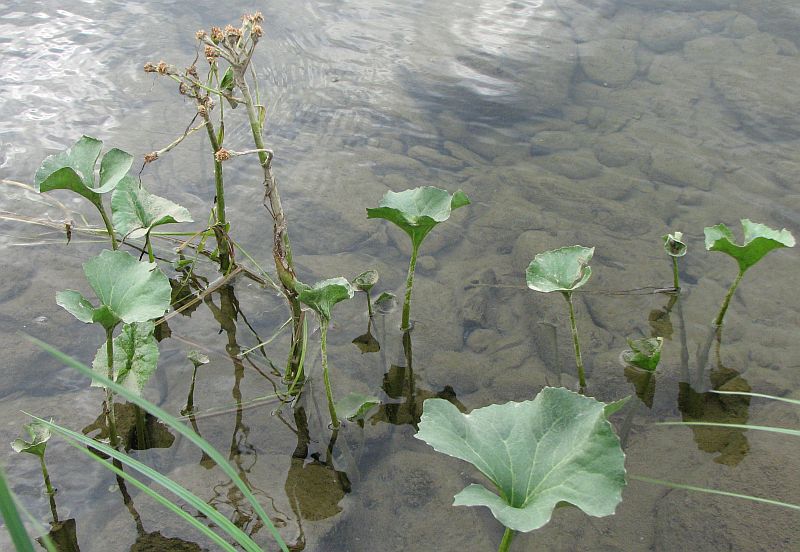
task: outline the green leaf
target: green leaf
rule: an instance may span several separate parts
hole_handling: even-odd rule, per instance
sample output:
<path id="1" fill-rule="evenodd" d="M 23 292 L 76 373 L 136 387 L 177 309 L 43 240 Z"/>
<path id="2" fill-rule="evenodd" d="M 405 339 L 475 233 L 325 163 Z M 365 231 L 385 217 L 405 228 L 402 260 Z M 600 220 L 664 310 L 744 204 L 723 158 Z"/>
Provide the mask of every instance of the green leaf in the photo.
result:
<path id="1" fill-rule="evenodd" d="M 320 317 L 326 321 L 330 321 L 331 317 L 331 310 L 336 303 L 353 297 L 355 291 L 349 281 L 342 277 L 338 277 L 318 282 L 310 287 L 304 284 L 299 284 L 298 289 L 298 299 L 319 314 Z"/>
<path id="2" fill-rule="evenodd" d="M 95 185 L 95 166 L 103 145 L 102 141 L 84 135 L 69 149 L 46 158 L 34 175 L 34 186 L 40 193 L 58 189 L 67 189 L 79 194 L 97 205 L 100 201 L 100 194 L 112 191 L 130 168 L 134 157 L 120 149 L 112 149 L 105 155 L 101 163 L 99 187 Z"/>
<path id="3" fill-rule="evenodd" d="M 192 363 L 195 368 L 197 368 L 202 365 L 210 363 L 209 357 L 199 351 L 192 349 L 187 354 L 187 359 Z"/>
<path id="4" fill-rule="evenodd" d="M 611 403 L 606 403 L 604 407 L 604 414 L 607 419 L 620 410 L 628 403 L 632 396 L 629 395 Z"/>
<path id="5" fill-rule="evenodd" d="M 706 250 L 724 252 L 736 260 L 742 273 L 755 264 L 771 251 L 778 248 L 795 246 L 795 240 L 791 233 L 785 228 L 779 231 L 770 228 L 762 224 L 752 222 L 748 219 L 742 219 L 741 223 L 744 231 L 744 241 L 742 245 L 736 244 L 732 232 L 723 224 L 704 228 Z"/>
<path id="6" fill-rule="evenodd" d="M 378 208 L 367 208 L 367 218 L 379 218 L 387 220 L 395 224 L 405 231 L 411 238 L 414 246 L 418 247 L 426 236 L 436 225 L 449 219 L 452 210 L 468 205 L 471 201 L 460 189 L 452 196 L 445 190 L 429 186 L 425 186 L 396 193 L 391 191 L 387 192 L 380 202 Z"/>
<path id="7" fill-rule="evenodd" d="M 353 283 L 358 290 L 362 291 L 369 292 L 372 288 L 379 280 L 379 273 L 375 270 L 367 270 L 356 277 L 353 281 Z"/>
<path id="8" fill-rule="evenodd" d="M 594 254 L 594 249 L 576 245 L 545 252 L 536 255 L 527 268 L 526 275 L 527 286 L 534 290 L 542 292 L 550 292 L 554 291 L 569 292 L 582 286 L 587 282 L 591 275 L 591 268 L 588 264 Z"/>
<path id="9" fill-rule="evenodd" d="M 683 233 L 677 231 L 672 234 L 667 234 L 662 237 L 664 244 L 664 248 L 668 255 L 675 257 L 680 257 L 685 255 L 687 251 L 687 245 L 682 241 L 683 237 Z"/>
<path id="10" fill-rule="evenodd" d="M 113 328 L 121 321 L 125 323 L 142 322 L 159 317 L 166 311 L 170 303 L 171 288 L 167 279 L 154 263 L 140 262 L 126 252 L 105 250 L 84 264 L 84 273 L 100 301 L 100 306 L 96 308 L 78 292 L 71 290 L 63 291 L 57 294 L 57 303 L 84 323 L 98 322 L 106 329 Z"/>
<path id="11" fill-rule="evenodd" d="M 18 453 L 24 452 L 32 454 L 43 458 L 45 454 L 46 445 L 51 436 L 51 432 L 47 426 L 39 422 L 23 425 L 31 440 L 27 441 L 21 438 L 15 439 L 11 444 L 14 451 Z"/>
<path id="12" fill-rule="evenodd" d="M 119 234 L 132 238 L 138 238 L 146 235 L 155 227 L 164 224 L 186 222 L 193 222 L 191 215 L 187 209 L 166 199 L 150 193 L 138 184 L 134 178 L 127 176 L 117 186 L 112 196 L 111 203 L 113 220 L 115 229 Z"/>
<path id="13" fill-rule="evenodd" d="M 631 349 L 622 352 L 621 358 L 624 363 L 652 372 L 655 371 L 660 361 L 664 338 L 660 337 L 633 340 L 629 339 L 627 341 Z"/>
<path id="14" fill-rule="evenodd" d="M 382 313 L 388 313 L 392 311 L 396 306 L 397 302 L 396 297 L 393 293 L 389 292 L 383 292 L 373 301 L 373 305 Z"/>
<path id="15" fill-rule="evenodd" d="M 141 395 L 145 385 L 157 368 L 159 353 L 158 345 L 153 334 L 155 327 L 152 321 L 131 323 L 124 325 L 121 333 L 113 341 L 114 367 L 114 381 L 137 395 Z M 92 366 L 94 371 L 107 377 L 108 373 L 107 350 L 104 343 L 96 353 Z M 106 387 L 100 383 L 93 381 L 91 386 L 98 387 Z"/>
<path id="16" fill-rule="evenodd" d="M 556 505 L 565 502 L 580 508 L 587 514 L 600 517 L 613 514 L 625 483 L 624 455 L 618 439 L 606 418 L 603 403 L 562 388 L 544 388 L 533 401 L 515 402 L 489 406 L 464 414 L 446 400 L 432 399 L 425 401 L 423 414 L 416 437 L 426 442 L 436 450 L 471 463 L 496 486 L 499 496 L 479 484 L 470 485 L 455 497 L 454 505 L 487 506 L 498 520 L 510 529 L 525 532 L 535 530 L 548 522 Z"/>
<path id="17" fill-rule="evenodd" d="M 234 85 L 234 76 L 233 72 L 232 67 L 228 67 L 224 74 L 219 86 L 220 90 L 228 92 L 232 92 Z"/>
<path id="18" fill-rule="evenodd" d="M 34 547 L 33 542 L 27 532 L 19 514 L 19 510 L 13 495 L 7 483 L 4 473 L 0 469 L 0 517 L 4 522 L 17 552 L 34 552 Z"/>
<path id="19" fill-rule="evenodd" d="M 362 417 L 372 408 L 381 403 L 377 397 L 355 393 L 351 393 L 336 403 L 336 410 L 340 419 L 347 420 L 351 420 Z"/>

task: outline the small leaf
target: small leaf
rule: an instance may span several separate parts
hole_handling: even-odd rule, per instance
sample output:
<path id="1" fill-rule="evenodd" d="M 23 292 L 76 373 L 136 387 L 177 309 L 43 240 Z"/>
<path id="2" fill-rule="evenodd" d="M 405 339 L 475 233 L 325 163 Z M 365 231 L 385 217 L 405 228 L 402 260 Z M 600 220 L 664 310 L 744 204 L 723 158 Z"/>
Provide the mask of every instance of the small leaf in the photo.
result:
<path id="1" fill-rule="evenodd" d="M 382 403 L 377 397 L 354 393 L 350 393 L 336 404 L 336 410 L 339 417 L 344 420 L 351 420 L 362 417 L 373 407 Z"/>
<path id="2" fill-rule="evenodd" d="M 34 422 L 23 426 L 31 440 L 27 441 L 21 438 L 15 439 L 11 444 L 14 451 L 18 453 L 26 452 L 43 458 L 45 453 L 46 445 L 51 436 L 50 430 L 46 425 L 39 422 Z"/>
<path id="3" fill-rule="evenodd" d="M 232 67 L 228 67 L 224 74 L 222 79 L 220 83 L 220 90 L 231 92 L 234 86 L 234 76 L 233 72 Z"/>
<path id="4" fill-rule="evenodd" d="M 664 244 L 664 248 L 668 255 L 675 257 L 680 257 L 685 255 L 687 251 L 687 245 L 682 241 L 683 237 L 683 232 L 675 232 L 672 234 L 667 234 L 662 237 Z"/>
<path id="5" fill-rule="evenodd" d="M 627 339 L 631 350 L 626 350 L 621 353 L 621 358 L 624 363 L 652 372 L 655 371 L 660 361 L 663 344 L 663 337 L 655 337 L 635 340 Z"/>
<path id="6" fill-rule="evenodd" d="M 331 317 L 331 310 L 334 305 L 339 302 L 353 297 L 355 291 L 349 281 L 342 277 L 339 277 L 318 282 L 310 287 L 301 283 L 298 287 L 298 299 L 316 312 L 326 321 L 330 321 Z"/>
<path id="7" fill-rule="evenodd" d="M 604 407 L 604 414 L 607 419 L 620 410 L 628 403 L 632 396 L 629 395 L 619 400 L 615 401 L 611 403 L 606 403 Z"/>
<path id="8" fill-rule="evenodd" d="M 354 286 L 361 291 L 369 292 L 372 288 L 379 280 L 379 273 L 375 270 L 367 270 L 356 277 L 353 281 Z"/>
<path id="9" fill-rule="evenodd" d="M 736 244 L 732 232 L 723 224 L 704 228 L 706 250 L 713 251 L 721 251 L 734 258 L 737 262 L 742 273 L 759 261 L 767 254 L 774 249 L 785 247 L 794 247 L 795 240 L 791 233 L 785 228 L 779 231 L 770 228 L 762 224 L 754 223 L 747 219 L 741 219 L 744 232 L 744 243 L 740 245 Z"/>
<path id="10" fill-rule="evenodd" d="M 373 304 L 381 313 L 386 314 L 392 311 L 396 307 L 397 303 L 396 296 L 390 292 L 382 292 L 376 299 Z"/>
<path id="11" fill-rule="evenodd" d="M 114 371 L 112 380 L 141 397 L 143 388 L 157 368 L 159 353 L 158 346 L 153 333 L 155 328 L 152 321 L 125 324 L 120 335 L 113 339 Z M 108 377 L 108 367 L 106 343 L 98 349 L 92 364 L 93 370 L 103 376 Z M 94 387 L 106 387 L 94 381 L 90 384 Z"/>
<path id="12" fill-rule="evenodd" d="M 381 200 L 377 208 L 367 208 L 367 218 L 381 218 L 396 224 L 410 236 L 415 247 L 419 246 L 425 237 L 436 225 L 449 219 L 452 210 L 468 205 L 471 200 L 460 190 L 451 196 L 446 190 L 428 186 L 397 192 L 388 191 Z"/>
<path id="13" fill-rule="evenodd" d="M 78 292 L 70 290 L 57 293 L 57 303 L 84 323 L 98 322 L 106 329 L 113 328 L 121 321 L 126 323 L 143 322 L 159 317 L 169 308 L 170 302 L 171 288 L 167 279 L 154 263 L 139 262 L 127 252 L 105 250 L 84 264 L 84 273 L 100 301 L 100 306 L 96 308 Z"/>
<path id="14" fill-rule="evenodd" d="M 566 502 L 593 516 L 611 515 L 620 501 L 625 481 L 624 456 L 619 441 L 606 417 L 605 404 L 562 388 L 545 388 L 531 401 L 492 405 L 463 414 L 447 400 L 431 399 L 425 401 L 423 414 L 416 437 L 426 442 L 436 450 L 471 463 L 496 486 L 499 496 L 482 486 L 473 484 L 456 495 L 454 505 L 480 505 L 489 507 L 495 517 L 509 529 L 525 532 L 535 530 L 548 522 L 556 505 Z"/>
<path id="15" fill-rule="evenodd" d="M 194 366 L 196 368 L 202 365 L 209 364 L 210 360 L 208 356 L 198 351 L 193 349 L 187 353 L 187 358 Z"/>
<path id="16" fill-rule="evenodd" d="M 143 237 L 155 227 L 164 224 L 186 222 L 193 222 L 191 215 L 187 209 L 166 199 L 150 193 L 138 184 L 134 178 L 127 176 L 120 181 L 113 193 L 111 203 L 114 226 L 117 232 L 124 236 L 135 238 Z"/>
<path id="17" fill-rule="evenodd" d="M 594 254 L 594 248 L 589 248 L 578 245 L 577 245 L 544 252 L 536 255 L 527 268 L 526 275 L 527 286 L 534 290 L 542 292 L 550 292 L 554 291 L 569 292 L 582 286 L 587 282 L 591 275 L 591 268 L 588 264 Z"/>
<path id="18" fill-rule="evenodd" d="M 99 186 L 95 191 L 98 193 L 105 193 L 114 190 L 118 184 L 127 174 L 133 162 L 133 156 L 117 148 L 113 148 L 106 153 L 101 162 Z"/>

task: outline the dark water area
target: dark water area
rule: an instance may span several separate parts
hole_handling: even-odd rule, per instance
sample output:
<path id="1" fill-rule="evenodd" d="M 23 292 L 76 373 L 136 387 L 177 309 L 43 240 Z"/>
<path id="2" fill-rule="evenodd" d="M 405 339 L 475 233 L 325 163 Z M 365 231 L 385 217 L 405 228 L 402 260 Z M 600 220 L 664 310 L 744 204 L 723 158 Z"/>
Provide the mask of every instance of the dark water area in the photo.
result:
<path id="1" fill-rule="evenodd" d="M 104 339 L 101 330 L 80 323 L 55 304 L 55 292 L 72 287 L 87 292 L 81 264 L 106 246 L 99 238 L 78 234 L 65 246 L 64 219 L 100 225 L 95 215 L 71 195 L 51 194 L 56 204 L 8 181 L 30 184 L 40 160 L 88 134 L 140 158 L 178 138 L 193 118 L 194 106 L 176 93 L 177 84 L 141 71 L 145 62 L 192 63 L 197 29 L 237 22 L 241 13 L 261 9 L 265 33 L 253 63 L 268 113 L 265 140 L 273 151 L 298 270 L 305 282 L 377 269 L 382 277 L 375 289 L 402 296 L 410 247 L 404 233 L 364 214 L 387 192 L 427 185 L 466 192 L 473 202 L 434 230 L 421 247 L 413 298 L 412 360 L 400 329 L 400 309 L 378 314 L 369 329 L 363 295 L 337 306 L 327 342 L 335 394 L 376 394 L 384 402 L 362 425 L 348 423 L 331 444 L 315 327 L 311 325 L 309 392 L 294 410 L 274 398 L 287 352 L 288 333 L 241 359 L 239 354 L 269 339 L 289 317 L 283 298 L 244 277 L 212 294 L 193 311 L 170 319 L 171 336 L 161 341 L 159 369 L 144 396 L 176 415 L 185 408 L 194 370 L 185 353 L 200 349 L 211 361 L 198 368 L 193 397 L 196 415 L 187 421 L 222 452 L 248 482 L 293 550 L 331 551 L 404 550 L 479 551 L 496 549 L 503 529 L 486 508 L 452 507 L 453 495 L 482 478 L 470 465 L 440 454 L 413 437 L 424 399 L 443 396 L 467 409 L 533 398 L 546 384 L 578 388 L 567 313 L 562 299 L 525 289 L 525 269 L 536 253 L 573 244 L 596 247 L 592 279 L 574 298 L 591 396 L 606 401 L 635 397 L 612 421 L 625 446 L 627 473 L 799 503 L 798 440 L 751 431 L 655 425 L 661 421 L 698 421 L 800 427 L 800 411 L 790 405 L 716 395 L 710 389 L 757 392 L 800 399 L 800 304 L 791 287 L 798 260 L 795 249 L 778 250 L 747 273 L 726 316 L 722 344 L 702 357 L 710 322 L 736 273 L 734 261 L 704 249 L 702 228 L 724 222 L 739 235 L 741 218 L 800 233 L 800 6 L 793 0 L 458 0 L 454 2 L 339 1 L 247 3 L 60 2 L 0 2 L 0 251 L 0 336 L 5 362 L 0 374 L 0 442 L 12 442 L 28 419 L 23 410 L 80 431 L 100 416 L 103 392 L 18 336 L 29 332 L 88 364 Z M 614 516 L 592 519 L 576 509 L 558 508 L 547 527 L 515 538 L 512 550 L 790 550 L 798 540 L 797 514 L 789 509 L 630 481 Z M 72 519 L 81 551 L 214 550 L 214 545 L 140 494 L 130 491 L 138 518 L 125 506 L 114 477 L 55 438 L 46 453 L 61 519 Z M 215 464 L 183 438 L 173 439 L 150 419 L 154 448 L 133 445 L 130 453 L 199 494 L 271 550 L 269 535 Z M 148 189 L 188 208 L 202 231 L 215 193 L 206 138 L 197 133 L 141 173 Z M 224 165 L 233 238 L 264 267 L 270 268 L 271 223 L 261 203 L 259 166 L 239 157 Z M 36 460 L 7 449 L 0 456 L 15 493 L 45 526 L 51 516 Z M 664 336 L 662 361 L 653 379 L 624 367 L 619 358 L 628 338 Z M 683 230 L 689 250 L 680 261 L 683 289 L 678 307 L 652 289 L 670 287 L 673 273 L 660 236 Z M 241 150 L 252 148 L 246 116 L 230 109 L 226 114 L 226 147 Z M 381 350 L 364 353 L 352 342 L 368 330 Z M 157 254 L 172 260 L 174 243 L 156 241 Z M 46 217 L 52 228 L 27 223 L 24 217 Z M 209 262 L 200 269 L 210 281 L 218 276 Z M 2 530 L 0 549 L 12 549 Z"/>

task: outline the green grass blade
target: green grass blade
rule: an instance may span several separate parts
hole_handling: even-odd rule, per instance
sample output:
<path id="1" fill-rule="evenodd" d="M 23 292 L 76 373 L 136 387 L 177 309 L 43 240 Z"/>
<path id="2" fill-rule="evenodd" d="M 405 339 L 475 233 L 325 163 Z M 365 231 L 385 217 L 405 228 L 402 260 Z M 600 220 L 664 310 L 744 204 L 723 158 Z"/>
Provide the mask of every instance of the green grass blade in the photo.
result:
<path id="1" fill-rule="evenodd" d="M 105 468 L 121 477 L 141 491 L 197 529 L 220 547 L 220 549 L 229 552 L 237 552 L 237 550 L 219 535 L 164 496 L 150 488 L 134 477 L 120 469 L 111 463 L 97 456 L 87 449 L 67 439 L 70 444 L 92 459 L 104 466 Z M 212 522 L 216 523 L 216 518 L 209 518 Z"/>
<path id="2" fill-rule="evenodd" d="M 743 499 L 782 507 L 800 511 L 800 505 L 748 495 L 688 485 L 650 478 L 641 476 L 629 475 L 630 479 L 636 480 L 653 484 L 665 486 L 677 489 L 695 491 L 709 494 L 713 494 Z"/>
<path id="3" fill-rule="evenodd" d="M 713 390 L 709 391 L 721 395 L 733 395 L 754 397 L 767 399 L 785 402 L 797 405 L 800 405 L 800 400 L 774 396 L 766 394 L 745 392 L 727 391 Z"/>
<path id="4" fill-rule="evenodd" d="M 0 470 L 0 514 L 6 525 L 17 552 L 34 552 L 34 545 L 24 526 L 19 514 L 15 500 L 11 491 L 7 484 L 4 473 Z"/>
<path id="5" fill-rule="evenodd" d="M 260 548 L 253 542 L 251 538 L 229 520 L 201 499 L 174 481 L 146 465 L 115 449 L 105 444 L 51 422 L 32 416 L 32 418 L 43 423 L 53 431 L 65 437 L 69 444 L 80 450 L 99 462 L 102 460 L 76 443 L 80 443 L 98 450 L 149 478 L 163 487 L 209 518 L 209 520 L 218 525 L 222 529 L 246 550 L 250 552 L 261 552 Z"/>
<path id="6" fill-rule="evenodd" d="M 657 425 L 671 425 L 694 426 L 701 426 L 718 427 L 739 429 L 764 431 L 795 436 L 800 436 L 800 430 L 769 426 L 764 426 L 748 424 L 734 424 L 726 423 L 704 422 L 661 422 Z"/>
<path id="7" fill-rule="evenodd" d="M 66 365 L 74 368 L 86 376 L 104 385 L 127 400 L 141 407 L 147 412 L 163 421 L 172 429 L 185 437 L 208 455 L 232 481 L 251 505 L 283 552 L 290 551 L 269 517 L 251 491 L 224 457 L 213 446 L 176 418 L 162 409 L 143 398 L 135 395 L 122 386 L 99 374 L 93 372 L 91 368 L 65 354 L 46 343 L 31 336 L 25 336 L 32 342 Z"/>

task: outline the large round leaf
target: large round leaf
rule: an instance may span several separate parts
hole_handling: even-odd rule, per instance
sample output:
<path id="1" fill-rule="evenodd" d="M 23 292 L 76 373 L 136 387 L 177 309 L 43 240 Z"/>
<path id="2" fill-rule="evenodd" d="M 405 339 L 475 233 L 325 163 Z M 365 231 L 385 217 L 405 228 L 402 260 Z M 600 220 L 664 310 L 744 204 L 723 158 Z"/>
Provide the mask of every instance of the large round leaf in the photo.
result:
<path id="1" fill-rule="evenodd" d="M 166 277 L 154 263 L 140 262 L 126 252 L 104 250 L 101 254 L 84 263 L 84 272 L 100 303 L 97 308 L 77 291 L 69 290 L 57 293 L 57 303 L 63 307 L 81 321 L 88 323 L 99 323 L 106 328 L 113 328 L 121 321 L 126 323 L 143 322 L 156 318 L 164 314 L 170 303 L 171 288 Z"/>
<path id="2" fill-rule="evenodd" d="M 353 297 L 355 290 L 348 280 L 342 277 L 316 282 L 313 286 L 308 286 L 301 283 L 298 287 L 298 299 L 316 312 L 326 321 L 330 321 L 331 317 L 331 310 L 336 303 Z"/>
<path id="3" fill-rule="evenodd" d="M 590 277 L 592 272 L 588 263 L 594 254 L 594 249 L 577 245 L 544 252 L 536 255 L 528 267 L 526 273 L 526 279 L 528 287 L 534 290 L 542 292 L 550 292 L 554 291 L 569 292 L 580 287 L 586 283 Z"/>
<path id="4" fill-rule="evenodd" d="M 115 229 L 120 235 L 132 238 L 138 238 L 144 236 L 157 226 L 170 223 L 193 222 L 191 215 L 187 209 L 162 197 L 152 194 L 139 185 L 135 179 L 126 175 L 119 183 L 113 193 L 111 202 L 113 222 Z"/>
<path id="5" fill-rule="evenodd" d="M 794 237 L 788 230 L 784 229 L 777 231 L 765 225 L 753 222 L 748 219 L 742 219 L 741 223 L 744 231 L 744 243 L 740 245 L 736 244 L 733 234 L 724 224 L 704 228 L 706 250 L 724 252 L 736 260 L 742 273 L 755 264 L 768 253 L 774 249 L 785 247 L 792 247 L 796 244 Z"/>
<path id="6" fill-rule="evenodd" d="M 125 324 L 120 334 L 113 339 L 113 381 L 123 386 L 136 395 L 141 396 L 143 389 L 157 368 L 159 353 L 158 345 L 154 336 L 154 323 L 150 321 Z M 94 371 L 108 378 L 108 361 L 106 344 L 102 344 L 96 353 L 92 366 Z M 107 387 L 94 379 L 91 385 L 95 387 Z"/>
<path id="7" fill-rule="evenodd" d="M 95 184 L 95 165 L 102 149 L 103 142 L 92 137 L 84 136 L 68 149 L 46 158 L 36 172 L 34 178 L 34 184 L 37 191 L 42 192 L 58 189 L 68 189 L 85 197 L 94 203 L 100 202 L 100 194 L 112 191 L 127 173 L 133 161 L 133 156 L 116 148 L 108 151 L 101 161 L 99 183 Z"/>
<path id="8" fill-rule="evenodd" d="M 416 437 L 426 442 L 436 450 L 471 463 L 495 485 L 499 496 L 481 485 L 472 484 L 455 496 L 455 505 L 487 506 L 501 523 L 514 530 L 528 532 L 548 523 L 555 505 L 565 502 L 578 507 L 588 514 L 599 517 L 613 514 L 618 503 L 625 483 L 624 455 L 618 439 L 606 418 L 603 403 L 562 388 L 545 388 L 531 401 L 513 402 L 476 409 L 469 414 L 463 414 L 451 403 L 442 399 L 425 400 L 423 414 Z"/>
<path id="9" fill-rule="evenodd" d="M 425 186 L 396 193 L 391 191 L 387 192 L 380 202 L 378 208 L 367 208 L 367 218 L 382 218 L 394 223 L 406 232 L 411 238 L 414 245 L 419 246 L 423 239 L 436 225 L 449 219 L 452 211 L 470 203 L 469 199 L 460 189 L 451 195 L 447 191 L 435 187 Z"/>

